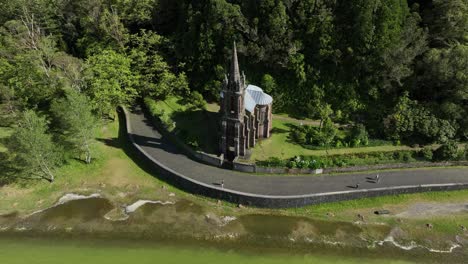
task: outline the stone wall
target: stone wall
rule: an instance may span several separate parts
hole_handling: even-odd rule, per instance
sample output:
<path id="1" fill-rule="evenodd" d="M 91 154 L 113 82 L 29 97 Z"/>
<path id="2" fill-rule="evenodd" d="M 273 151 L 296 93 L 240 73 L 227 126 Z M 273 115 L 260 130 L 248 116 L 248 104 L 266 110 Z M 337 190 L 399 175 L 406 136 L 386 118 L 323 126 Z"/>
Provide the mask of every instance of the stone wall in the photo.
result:
<path id="1" fill-rule="evenodd" d="M 337 167 L 321 169 L 303 169 L 295 168 L 273 167 L 266 167 L 260 166 L 253 164 L 234 161 L 233 164 L 233 170 L 244 172 L 250 172 L 268 174 L 319 174 L 323 173 L 328 174 L 335 173 L 360 172 L 378 170 L 398 169 L 413 168 L 436 167 L 464 166 L 468 166 L 468 161 L 458 161 L 436 162 L 425 162 L 403 163 L 388 164 L 372 165 L 363 166 L 343 167 Z"/>
<path id="2" fill-rule="evenodd" d="M 438 167 L 461 166 L 468 166 L 468 161 L 448 161 L 444 162 L 425 162 L 403 163 L 388 164 L 372 165 L 365 166 L 343 167 L 327 168 L 323 170 L 323 173 L 335 173 L 354 172 L 389 169 L 398 169 L 413 168 L 434 167 Z"/>
<path id="3" fill-rule="evenodd" d="M 224 189 L 197 181 L 174 171 L 149 155 L 138 145 L 134 141 L 132 134 L 132 129 L 128 119 L 128 114 L 122 106 L 119 115 L 125 122 L 127 135 L 139 158 L 148 164 L 158 173 L 158 177 L 175 186 L 191 193 L 228 201 L 232 203 L 258 207 L 273 208 L 278 208 L 299 207 L 307 205 L 348 200 L 386 195 L 390 195 L 434 191 L 442 191 L 468 189 L 468 184 L 452 184 L 430 185 L 422 185 L 404 186 L 374 189 L 369 190 L 365 189 L 336 192 L 305 195 L 278 196 L 260 195 L 240 192 L 232 190 Z"/>
<path id="4" fill-rule="evenodd" d="M 233 161 L 232 164 L 233 165 L 232 168 L 237 171 L 249 173 L 255 173 L 256 171 L 256 165 L 254 164 L 244 163 L 239 161 L 237 156 Z"/>

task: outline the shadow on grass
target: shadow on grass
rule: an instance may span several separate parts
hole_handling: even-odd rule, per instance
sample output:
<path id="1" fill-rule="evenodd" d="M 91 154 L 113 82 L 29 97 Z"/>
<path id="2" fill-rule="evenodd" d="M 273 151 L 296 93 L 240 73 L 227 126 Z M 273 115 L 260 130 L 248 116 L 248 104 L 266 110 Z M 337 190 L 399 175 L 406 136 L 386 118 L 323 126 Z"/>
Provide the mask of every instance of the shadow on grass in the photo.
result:
<path id="1" fill-rule="evenodd" d="M 275 134 L 279 134 L 288 133 L 291 131 L 285 129 L 274 127 L 273 129 L 272 127 L 271 133 Z"/>
<path id="2" fill-rule="evenodd" d="M 186 143 L 192 145 L 196 142 L 198 149 L 206 153 L 218 155 L 218 123 L 219 117 L 218 113 L 206 111 L 207 110 L 188 110 L 183 112 L 175 112 L 172 117 L 176 124 L 175 132 L 180 139 Z"/>

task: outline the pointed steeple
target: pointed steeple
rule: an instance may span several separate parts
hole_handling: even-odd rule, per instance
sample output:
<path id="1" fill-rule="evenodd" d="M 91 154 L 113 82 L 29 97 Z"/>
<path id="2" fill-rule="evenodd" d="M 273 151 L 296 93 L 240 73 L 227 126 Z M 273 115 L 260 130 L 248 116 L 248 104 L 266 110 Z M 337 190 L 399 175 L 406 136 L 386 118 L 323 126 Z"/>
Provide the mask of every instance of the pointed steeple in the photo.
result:
<path id="1" fill-rule="evenodd" d="M 241 79 L 238 61 L 236 45 L 236 43 L 234 40 L 233 47 L 231 63 L 230 76 L 229 74 L 230 79 L 230 83 L 234 86 L 237 91 L 241 91 Z"/>

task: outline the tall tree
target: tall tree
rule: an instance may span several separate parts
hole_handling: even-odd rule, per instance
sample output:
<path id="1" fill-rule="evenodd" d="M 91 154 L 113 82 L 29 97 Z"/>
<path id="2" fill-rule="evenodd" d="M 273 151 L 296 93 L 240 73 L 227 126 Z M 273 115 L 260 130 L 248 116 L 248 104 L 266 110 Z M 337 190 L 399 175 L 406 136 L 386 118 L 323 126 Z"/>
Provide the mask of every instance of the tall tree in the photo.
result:
<path id="1" fill-rule="evenodd" d="M 126 104 L 132 102 L 137 94 L 137 91 L 134 86 L 135 84 L 136 78 L 131 70 L 131 60 L 126 55 L 118 53 L 112 50 L 105 50 L 88 58 L 86 62 L 85 76 L 85 80 L 87 83 L 86 93 L 90 96 L 93 103 L 101 116 L 109 116 L 113 119 L 113 110 L 120 104 Z"/>
<path id="2" fill-rule="evenodd" d="M 46 119 L 37 115 L 33 110 L 27 110 L 22 115 L 11 137 L 7 143 L 8 151 L 12 156 L 12 166 L 18 171 L 18 175 L 27 179 L 41 179 L 53 182 L 55 178 L 54 171 L 57 166 L 61 163 L 61 158 L 57 147 L 52 140 L 52 136 L 46 132 L 48 128 Z"/>
<path id="3" fill-rule="evenodd" d="M 92 113 L 93 109 L 90 100 L 85 95 L 71 89 L 64 98 L 54 101 L 51 107 L 51 111 L 57 122 L 64 139 L 73 150 L 77 150 L 80 154 L 84 154 L 85 158 L 84 160 L 87 164 L 91 163 L 92 153 L 91 149 L 94 139 L 94 133 L 97 126 L 97 121 Z"/>
<path id="4" fill-rule="evenodd" d="M 468 0 L 452 0 L 448 1 L 444 0 L 433 0 L 433 14 L 434 19 L 430 25 L 431 33 L 431 37 L 436 43 L 440 43 L 444 45 L 449 45 L 455 42 L 462 43 L 468 43 Z"/>

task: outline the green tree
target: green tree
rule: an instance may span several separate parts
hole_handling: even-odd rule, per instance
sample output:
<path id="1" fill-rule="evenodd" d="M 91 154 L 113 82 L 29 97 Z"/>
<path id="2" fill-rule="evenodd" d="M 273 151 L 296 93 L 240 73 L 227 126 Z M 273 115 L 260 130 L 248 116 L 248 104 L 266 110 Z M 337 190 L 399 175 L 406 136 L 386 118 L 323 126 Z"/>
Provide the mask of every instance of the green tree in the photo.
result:
<path id="1" fill-rule="evenodd" d="M 468 12 L 468 2 L 465 0 L 452 0 L 448 1 L 442 0 L 433 0 L 433 12 L 434 20 L 430 25 L 432 39 L 436 42 L 446 45 L 450 45 L 455 42 L 462 43 L 468 43 L 468 16 L 466 15 Z"/>
<path id="2" fill-rule="evenodd" d="M 53 182 L 55 178 L 54 171 L 62 161 L 57 147 L 52 140 L 52 136 L 47 133 L 47 120 L 43 117 L 39 117 L 33 110 L 27 110 L 22 115 L 11 137 L 7 143 L 8 150 L 12 157 L 12 166 L 17 170 L 20 177 L 28 179 L 41 179 Z"/>
<path id="3" fill-rule="evenodd" d="M 269 74 L 264 74 L 262 78 L 261 85 L 265 92 L 270 94 L 277 90 L 277 84 L 274 78 L 274 77 Z"/>
<path id="4" fill-rule="evenodd" d="M 352 146 L 357 146 L 361 145 L 361 144 L 365 146 L 368 145 L 369 141 L 369 136 L 364 125 L 362 124 L 355 124 L 350 131 L 349 140 L 350 141 Z"/>
<path id="5" fill-rule="evenodd" d="M 328 148 L 335 138 L 337 133 L 337 130 L 330 118 L 326 118 L 328 119 L 325 119 L 320 130 L 321 140 L 322 140 L 322 144 Z"/>
<path id="6" fill-rule="evenodd" d="M 456 130 L 454 126 L 449 121 L 438 118 L 428 110 L 429 109 L 419 104 L 417 101 L 409 99 L 407 92 L 400 99 L 391 114 L 384 119 L 384 125 L 387 135 L 394 140 L 399 140 L 401 139 L 425 143 L 430 142 L 445 142 L 454 138 Z"/>
<path id="7" fill-rule="evenodd" d="M 51 111 L 58 124 L 60 131 L 64 138 L 66 143 L 71 146 L 73 150 L 77 150 L 80 154 L 84 154 L 85 158 L 84 160 L 87 164 L 91 163 L 92 154 L 91 149 L 94 139 L 94 135 L 97 121 L 92 113 L 93 109 L 90 100 L 84 95 L 72 90 L 67 93 L 66 98 L 64 98 L 54 101 L 51 107 Z"/>
<path id="8" fill-rule="evenodd" d="M 184 72 L 178 74 L 174 74 L 165 60 L 159 50 L 167 40 L 152 31 L 141 30 L 139 34 L 132 35 L 131 40 L 132 48 L 130 49 L 129 56 L 132 60 L 132 69 L 138 76 L 137 80 L 139 93 L 142 96 L 149 96 L 163 99 L 167 96 L 176 94 L 181 95 L 188 95 L 189 91 L 187 78 Z"/>
<path id="9" fill-rule="evenodd" d="M 458 146 L 456 142 L 454 141 L 448 141 L 440 146 L 439 148 L 434 151 L 434 155 L 437 160 L 453 160 L 457 159 L 458 155 Z"/>
<path id="10" fill-rule="evenodd" d="M 102 52 L 94 55 L 88 58 L 86 62 L 85 77 L 87 84 L 86 93 L 90 96 L 95 108 L 96 108 L 101 116 L 111 116 L 113 119 L 113 112 L 117 105 L 131 103 L 137 95 L 137 91 L 134 86 L 135 84 L 136 78 L 131 70 L 131 60 L 127 57 L 112 50 L 105 50 Z"/>
<path id="11" fill-rule="evenodd" d="M 116 0 L 116 7 L 121 13 L 121 18 L 124 23 L 130 26 L 137 26 L 141 27 L 150 25 L 153 17 L 153 13 L 159 1 L 157 0 Z"/>

